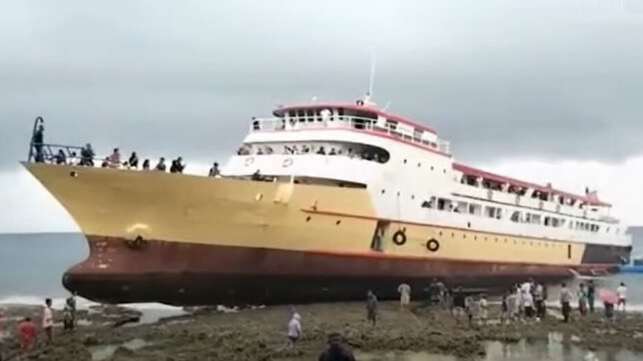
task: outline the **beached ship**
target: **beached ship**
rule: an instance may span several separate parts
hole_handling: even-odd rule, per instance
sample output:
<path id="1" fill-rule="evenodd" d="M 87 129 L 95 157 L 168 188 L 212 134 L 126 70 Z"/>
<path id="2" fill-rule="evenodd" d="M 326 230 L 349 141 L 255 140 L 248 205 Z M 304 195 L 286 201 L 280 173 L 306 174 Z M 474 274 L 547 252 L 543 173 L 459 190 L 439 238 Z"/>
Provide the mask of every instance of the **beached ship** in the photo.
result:
<path id="1" fill-rule="evenodd" d="M 489 172 L 454 161 L 449 145 L 434 129 L 379 108 L 366 97 L 354 103 L 313 103 L 278 107 L 269 119 L 252 118 L 241 149 L 221 168 L 221 178 L 109 167 L 103 168 L 33 162 L 33 155 L 24 165 L 70 213 L 87 238 L 90 250 L 89 258 L 67 271 L 62 282 L 69 289 L 93 300 L 116 302 L 160 301 L 173 304 L 272 303 L 362 299 L 370 288 L 382 297 L 395 297 L 398 283 L 409 283 L 415 291 L 425 287 L 435 276 L 450 286 L 501 287 L 532 277 L 546 282 L 578 275 L 608 274 L 629 261 L 632 240 L 618 220 L 610 216 L 610 205 L 599 200 L 595 192 L 575 194 Z M 54 155 L 56 146 L 44 145 L 39 150 Z M 71 155 L 71 147 L 59 147 Z"/>

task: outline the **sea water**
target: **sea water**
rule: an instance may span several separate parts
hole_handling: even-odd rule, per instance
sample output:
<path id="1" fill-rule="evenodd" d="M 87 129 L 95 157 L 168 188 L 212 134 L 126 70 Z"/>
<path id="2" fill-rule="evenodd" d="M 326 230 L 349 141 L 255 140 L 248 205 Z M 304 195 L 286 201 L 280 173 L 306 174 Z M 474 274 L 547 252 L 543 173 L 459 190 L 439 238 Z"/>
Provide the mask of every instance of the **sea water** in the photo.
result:
<path id="1" fill-rule="evenodd" d="M 89 250 L 86 240 L 81 234 L 73 233 L 41 233 L 37 234 L 0 234 L 0 304 L 18 304 L 39 305 L 43 304 L 45 298 L 51 298 L 54 309 L 63 309 L 65 298 L 69 296 L 69 292 L 62 286 L 62 274 L 73 265 L 82 261 L 88 256 Z M 156 321 L 161 317 L 167 317 L 179 315 L 185 313 L 181 308 L 155 303 L 140 303 L 136 304 L 124 304 L 123 306 L 139 310 L 142 314 L 140 323 L 148 323 Z M 90 301 L 79 298 L 76 305 L 80 309 L 85 309 L 96 304 Z"/>

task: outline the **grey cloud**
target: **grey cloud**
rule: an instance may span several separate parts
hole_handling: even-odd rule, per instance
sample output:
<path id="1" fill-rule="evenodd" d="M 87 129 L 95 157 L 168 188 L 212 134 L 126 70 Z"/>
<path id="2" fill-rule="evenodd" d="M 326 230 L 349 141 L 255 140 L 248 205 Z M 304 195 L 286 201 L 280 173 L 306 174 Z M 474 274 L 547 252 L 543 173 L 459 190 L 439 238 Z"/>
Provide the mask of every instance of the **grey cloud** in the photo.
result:
<path id="1" fill-rule="evenodd" d="M 244 136 L 250 116 L 268 116 L 277 104 L 317 98 L 352 101 L 367 89 L 370 55 L 377 53 L 376 97 L 381 105 L 391 102 L 390 110 L 433 126 L 451 142 L 458 158 L 479 162 L 499 157 L 546 157 L 619 161 L 643 151 L 641 115 L 643 111 L 643 49 L 638 44 L 643 34 L 643 19 L 635 7 L 604 6 L 602 1 L 569 0 L 528 2 L 498 1 L 439 2 L 419 1 L 257 1 L 212 2 L 114 1 L 98 5 L 79 1 L 56 2 L 7 2 L 0 5 L 0 125 L 2 129 L 0 167 L 12 167 L 25 156 L 32 118 L 42 114 L 47 122 L 47 139 L 62 143 L 80 144 L 91 141 L 106 153 L 113 146 L 137 150 L 142 154 L 174 156 L 208 162 L 233 151 Z"/>

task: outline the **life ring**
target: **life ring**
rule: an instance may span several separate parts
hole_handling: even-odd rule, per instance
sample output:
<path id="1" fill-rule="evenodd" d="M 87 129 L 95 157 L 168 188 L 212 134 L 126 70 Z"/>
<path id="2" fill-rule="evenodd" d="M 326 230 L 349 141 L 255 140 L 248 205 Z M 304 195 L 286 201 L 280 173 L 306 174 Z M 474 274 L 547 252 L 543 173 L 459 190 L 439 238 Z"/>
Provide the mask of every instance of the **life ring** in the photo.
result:
<path id="1" fill-rule="evenodd" d="M 245 166 L 247 166 L 251 165 L 254 161 L 254 157 L 250 157 L 246 158 L 245 162 Z"/>
<path id="2" fill-rule="evenodd" d="M 407 239 L 404 231 L 400 230 L 397 230 L 393 235 L 392 240 L 396 245 L 400 246 L 406 243 L 406 239 Z"/>
<path id="3" fill-rule="evenodd" d="M 289 158 L 285 159 L 282 163 L 282 167 L 286 168 L 291 166 L 294 163 L 292 158 Z"/>
<path id="4" fill-rule="evenodd" d="M 427 241 L 426 247 L 429 251 L 434 252 L 438 251 L 440 247 L 440 246 L 439 242 L 435 239 L 429 239 L 431 240 Z"/>

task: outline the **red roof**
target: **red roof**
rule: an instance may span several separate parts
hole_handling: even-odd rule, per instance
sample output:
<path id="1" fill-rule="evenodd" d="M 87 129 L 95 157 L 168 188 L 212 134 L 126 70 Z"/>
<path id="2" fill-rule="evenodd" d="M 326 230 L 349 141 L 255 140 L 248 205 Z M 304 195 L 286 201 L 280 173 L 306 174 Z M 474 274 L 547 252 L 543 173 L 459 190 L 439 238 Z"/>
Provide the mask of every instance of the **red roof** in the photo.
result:
<path id="1" fill-rule="evenodd" d="M 506 183 L 515 186 L 533 189 L 543 192 L 550 193 L 564 197 L 574 199 L 590 205 L 601 206 L 611 206 L 610 204 L 599 201 L 596 191 L 591 192 L 586 195 L 578 195 L 554 189 L 550 186 L 543 186 L 538 184 L 527 182 L 512 178 L 492 173 L 465 165 L 457 163 L 453 163 L 453 169 L 461 172 L 467 175 L 474 176 L 501 183 Z"/>
<path id="2" fill-rule="evenodd" d="M 287 105 L 277 109 L 272 113 L 276 116 L 283 116 L 285 112 L 289 110 L 300 109 L 340 108 L 358 111 L 370 111 L 378 115 L 399 123 L 406 124 L 420 130 L 427 131 L 434 134 L 437 134 L 436 130 L 403 117 L 386 112 L 374 106 L 371 106 L 367 104 L 363 105 L 358 105 L 354 103 L 307 103 L 303 104 Z"/>

